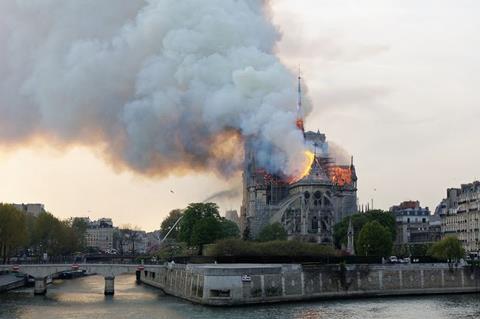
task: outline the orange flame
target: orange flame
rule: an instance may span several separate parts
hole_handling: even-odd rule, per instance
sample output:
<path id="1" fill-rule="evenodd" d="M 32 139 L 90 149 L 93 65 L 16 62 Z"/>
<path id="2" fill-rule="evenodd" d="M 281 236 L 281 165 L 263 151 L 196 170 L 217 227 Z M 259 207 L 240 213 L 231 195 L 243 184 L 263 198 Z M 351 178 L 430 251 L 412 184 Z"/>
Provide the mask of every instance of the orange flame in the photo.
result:
<path id="1" fill-rule="evenodd" d="M 338 186 L 342 186 L 353 183 L 352 182 L 352 172 L 350 168 L 348 167 L 336 166 L 332 166 L 330 169 L 330 174 L 332 182 L 338 185 Z"/>
<path id="2" fill-rule="evenodd" d="M 300 118 L 296 120 L 296 124 L 297 128 L 301 130 L 303 133 L 304 131 L 304 124 L 303 119 Z"/>
<path id="3" fill-rule="evenodd" d="M 305 151 L 306 160 L 306 164 L 301 175 L 299 179 L 301 179 L 309 174 L 312 166 L 315 159 L 315 155 L 313 152 L 309 151 Z"/>

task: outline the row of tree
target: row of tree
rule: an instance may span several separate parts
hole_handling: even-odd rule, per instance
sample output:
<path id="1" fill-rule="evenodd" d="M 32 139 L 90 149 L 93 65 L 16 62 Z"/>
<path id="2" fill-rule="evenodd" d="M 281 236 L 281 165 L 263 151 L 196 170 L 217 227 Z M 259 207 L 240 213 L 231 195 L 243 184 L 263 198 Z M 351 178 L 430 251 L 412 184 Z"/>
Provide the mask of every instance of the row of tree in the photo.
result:
<path id="1" fill-rule="evenodd" d="M 29 239 L 27 228 L 27 219 L 25 215 L 17 210 L 14 206 L 8 205 L 0 204 L 0 256 L 4 263 L 12 252 L 26 244 Z"/>
<path id="2" fill-rule="evenodd" d="M 346 247 L 348 228 L 351 221 L 354 232 L 354 239 L 355 251 L 357 255 L 366 256 L 390 256 L 396 235 L 396 223 L 392 214 L 379 210 L 373 210 L 368 212 L 351 216 L 345 218 L 334 227 L 334 235 L 337 248 Z M 398 255 L 409 256 L 430 256 L 440 260 L 444 260 L 451 262 L 458 260 L 464 257 L 465 252 L 460 241 L 454 237 L 447 237 L 433 244 L 414 245 L 397 247 L 394 252 Z"/>
<path id="3" fill-rule="evenodd" d="M 170 235 L 168 237 L 176 242 L 183 242 L 188 247 L 196 247 L 200 253 L 203 245 L 212 243 L 218 240 L 226 238 L 240 238 L 239 227 L 233 222 L 220 217 L 217 204 L 211 203 L 192 203 L 184 210 L 173 210 L 166 219 L 162 222 L 161 229 L 162 236 Z M 375 210 L 362 214 L 356 214 L 345 219 L 336 225 L 334 233 L 335 243 L 338 248 L 347 243 L 347 230 L 351 217 L 355 235 L 356 252 L 360 255 L 371 256 L 388 256 L 391 252 L 396 233 L 395 221 L 392 215 L 380 210 Z M 274 223 L 263 228 L 256 240 L 262 242 L 287 239 L 287 234 L 282 225 L 278 223 Z M 180 248 L 176 244 L 175 249 Z"/>
<path id="4" fill-rule="evenodd" d="M 13 205 L 5 204 L 0 204 L 0 255 L 4 263 L 10 256 L 26 254 L 39 256 L 44 253 L 55 256 L 71 254 L 84 248 L 85 243 L 84 239 L 85 237 L 86 225 L 81 219 L 60 220 L 47 212 L 41 213 L 37 216 L 17 210 Z"/>
<path id="5" fill-rule="evenodd" d="M 213 203 L 198 203 L 189 205 L 185 210 L 172 210 L 169 215 L 162 223 L 161 232 L 164 237 L 169 233 L 169 238 L 173 240 L 174 244 L 168 246 L 168 254 L 173 255 L 185 252 L 186 247 L 196 247 L 200 253 L 203 246 L 225 238 L 239 238 L 239 230 L 236 224 L 221 217 L 218 212 L 218 206 Z M 339 249 L 347 245 L 349 224 L 352 223 L 354 234 L 354 242 L 356 254 L 363 256 L 390 256 L 396 235 L 396 223 L 394 218 L 390 213 L 379 210 L 373 210 L 365 213 L 353 215 L 345 218 L 334 227 L 334 236 L 335 246 Z M 464 253 L 460 242 L 455 238 L 447 238 L 434 244 L 408 248 L 410 255 L 427 255 L 439 259 L 452 261 L 462 258 Z M 256 242 L 264 242 L 283 241 L 287 239 L 287 234 L 282 225 L 278 223 L 274 223 L 265 227 L 257 237 Z M 214 248 L 229 251 L 229 246 L 235 246 L 237 251 L 251 251 L 253 246 L 246 249 L 244 244 L 238 241 L 220 241 L 224 244 Z"/>

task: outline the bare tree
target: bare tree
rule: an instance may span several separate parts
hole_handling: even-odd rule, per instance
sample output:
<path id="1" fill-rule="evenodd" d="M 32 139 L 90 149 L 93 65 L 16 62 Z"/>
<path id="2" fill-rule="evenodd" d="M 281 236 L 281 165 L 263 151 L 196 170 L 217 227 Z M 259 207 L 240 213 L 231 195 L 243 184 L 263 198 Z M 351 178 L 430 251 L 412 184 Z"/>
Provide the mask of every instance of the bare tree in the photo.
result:
<path id="1" fill-rule="evenodd" d="M 131 244 L 131 254 L 135 256 L 135 244 L 138 243 L 141 237 L 141 229 L 137 226 L 133 226 L 129 224 L 125 224 L 127 225 L 122 225 L 120 231 L 122 234 L 124 238 L 123 242 L 127 242 Z M 122 249 L 123 251 L 123 246 Z"/>

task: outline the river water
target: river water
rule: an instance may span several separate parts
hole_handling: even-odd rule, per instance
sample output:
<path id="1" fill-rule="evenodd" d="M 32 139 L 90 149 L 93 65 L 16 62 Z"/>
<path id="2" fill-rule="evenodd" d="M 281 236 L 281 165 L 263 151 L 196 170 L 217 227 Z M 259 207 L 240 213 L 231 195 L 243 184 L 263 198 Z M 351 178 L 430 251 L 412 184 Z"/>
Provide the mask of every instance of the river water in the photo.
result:
<path id="1" fill-rule="evenodd" d="M 115 296 L 106 298 L 103 294 L 104 277 L 92 276 L 66 281 L 57 281 L 48 287 L 47 296 L 33 296 L 32 287 L 0 294 L 0 319 L 25 318 L 40 319 L 73 318 L 104 319 L 108 318 L 123 319 L 151 319 L 155 318 L 164 319 L 215 319 L 219 318 L 236 319 L 258 318 L 273 319 L 281 318 L 336 319 L 358 318 L 363 319 L 402 319 L 406 318 L 435 319 L 480 318 L 480 295 L 455 295 L 412 297 L 303 302 L 283 304 L 276 304 L 231 308 L 212 308 L 196 305 L 162 294 L 160 290 L 146 286 L 136 284 L 134 275 L 116 276 L 115 283 Z"/>

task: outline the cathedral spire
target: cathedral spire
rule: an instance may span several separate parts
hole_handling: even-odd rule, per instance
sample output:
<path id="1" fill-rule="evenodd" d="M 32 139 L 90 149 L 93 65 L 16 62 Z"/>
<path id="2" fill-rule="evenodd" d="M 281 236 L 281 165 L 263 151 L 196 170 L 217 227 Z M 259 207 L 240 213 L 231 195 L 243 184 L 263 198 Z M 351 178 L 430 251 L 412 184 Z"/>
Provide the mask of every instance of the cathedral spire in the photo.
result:
<path id="1" fill-rule="evenodd" d="M 350 216 L 349 221 L 347 233 L 347 253 L 351 255 L 355 255 L 354 242 L 354 229 L 352 223 L 352 219 Z"/>
<path id="2" fill-rule="evenodd" d="M 301 74 L 300 69 L 299 67 L 298 74 L 298 78 L 297 101 L 297 112 L 296 125 L 304 134 L 304 123 L 302 103 L 302 98 L 301 79 Z"/>

